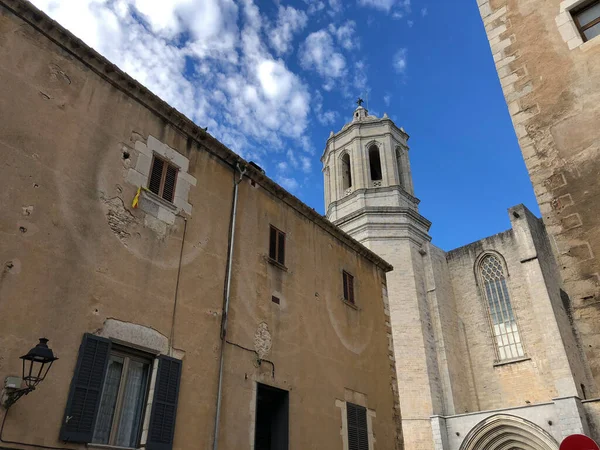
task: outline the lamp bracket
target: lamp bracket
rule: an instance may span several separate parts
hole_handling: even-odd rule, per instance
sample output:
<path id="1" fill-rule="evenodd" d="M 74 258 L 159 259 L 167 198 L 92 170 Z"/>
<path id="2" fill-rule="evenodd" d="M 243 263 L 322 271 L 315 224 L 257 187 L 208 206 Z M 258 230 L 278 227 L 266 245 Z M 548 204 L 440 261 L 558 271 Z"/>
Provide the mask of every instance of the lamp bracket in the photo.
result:
<path id="1" fill-rule="evenodd" d="M 7 387 L 5 387 L 2 391 L 0 395 L 0 406 L 7 410 L 23 396 L 27 395 L 35 389 L 34 387 L 29 387 L 18 389 Z"/>

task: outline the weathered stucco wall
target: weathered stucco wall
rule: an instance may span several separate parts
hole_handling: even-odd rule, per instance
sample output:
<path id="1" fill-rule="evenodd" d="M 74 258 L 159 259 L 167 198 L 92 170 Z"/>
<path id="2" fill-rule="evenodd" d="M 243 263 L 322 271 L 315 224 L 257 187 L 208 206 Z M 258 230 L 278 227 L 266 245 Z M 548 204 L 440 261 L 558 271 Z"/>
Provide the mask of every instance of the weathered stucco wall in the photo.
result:
<path id="1" fill-rule="evenodd" d="M 583 43 L 573 23 L 568 9 L 582 3 L 574 0 L 478 0 L 482 16 L 508 107 L 548 232 L 552 236 L 554 249 L 558 257 L 565 291 L 568 295 L 570 312 L 574 319 L 596 385 L 600 379 L 600 335 L 597 324 L 600 319 L 600 265 L 598 259 L 600 252 L 600 228 L 598 224 L 598 211 L 600 207 L 599 156 L 600 129 L 597 125 L 600 120 L 600 38 Z M 596 386 L 588 386 L 588 391 L 597 392 Z"/>
<path id="2" fill-rule="evenodd" d="M 19 357 L 44 335 L 59 358 L 40 388 L 11 407 L 3 438 L 56 447 L 64 409 L 82 335 L 87 332 L 102 334 L 108 319 L 141 325 L 156 332 L 150 334 L 159 346 L 172 336 L 169 346 L 184 360 L 174 448 L 209 448 L 212 440 L 216 399 L 221 313 L 236 156 L 174 112 L 41 15 L 31 15 L 28 7 L 15 0 L 8 3 L 53 36 L 55 43 L 0 4 L 0 152 L 3 156 L 0 171 L 0 379 L 21 373 Z M 226 345 L 221 443 L 223 449 L 252 448 L 257 381 L 290 391 L 290 449 L 342 448 L 342 416 L 336 400 L 344 400 L 352 390 L 365 395 L 368 408 L 376 414 L 371 420 L 377 448 L 401 448 L 395 389 L 393 354 L 382 294 L 385 264 L 340 233 L 256 171 L 250 170 L 255 186 L 246 178 L 240 185 L 236 242 L 233 254 L 232 292 L 228 341 L 253 350 L 258 349 L 274 364 L 257 364 L 256 354 L 232 345 Z M 150 135 L 189 159 L 189 175 L 197 180 L 188 193 L 192 215 L 179 215 L 171 225 L 130 206 L 137 188 L 128 177 Z M 287 232 L 287 272 L 267 262 L 270 223 Z M 342 269 L 355 275 L 357 309 L 342 302 Z M 183 244 L 177 307 L 173 316 L 179 259 Z M 273 293 L 281 298 L 280 306 L 270 301 Z"/>

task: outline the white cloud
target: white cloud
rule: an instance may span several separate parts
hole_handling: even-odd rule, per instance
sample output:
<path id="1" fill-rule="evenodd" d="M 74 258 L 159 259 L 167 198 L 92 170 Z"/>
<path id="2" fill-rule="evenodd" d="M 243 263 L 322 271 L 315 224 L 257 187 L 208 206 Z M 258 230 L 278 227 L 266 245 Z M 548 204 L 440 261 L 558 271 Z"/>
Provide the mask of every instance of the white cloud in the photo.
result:
<path id="1" fill-rule="evenodd" d="M 299 187 L 299 183 L 296 179 L 282 176 L 278 176 L 277 179 L 278 183 L 287 190 L 291 192 L 295 192 Z"/>
<path id="2" fill-rule="evenodd" d="M 342 0 L 328 0 L 329 5 L 331 9 L 331 12 L 334 14 L 341 12 L 343 8 L 343 4 Z"/>
<path id="3" fill-rule="evenodd" d="M 393 66 L 396 72 L 402 74 L 406 72 L 407 66 L 407 53 L 408 53 L 406 48 L 400 48 L 395 54 L 393 58 Z"/>
<path id="4" fill-rule="evenodd" d="M 338 44 L 347 50 L 355 49 L 360 47 L 360 43 L 359 38 L 356 32 L 356 23 L 351 20 L 347 20 L 344 24 L 337 28 L 332 24 L 329 25 L 329 29 L 330 33 L 336 37 Z"/>
<path id="5" fill-rule="evenodd" d="M 355 63 L 354 68 L 355 70 L 353 83 L 354 87 L 360 91 L 368 90 L 367 87 L 368 82 L 367 73 L 367 67 L 365 61 L 360 60 Z"/>
<path id="6" fill-rule="evenodd" d="M 335 111 L 329 110 L 323 112 L 323 97 L 320 91 L 317 90 L 314 95 L 312 104 L 313 104 L 317 119 L 321 125 L 327 126 L 328 125 L 332 125 L 338 118 L 339 114 Z"/>
<path id="7" fill-rule="evenodd" d="M 301 166 L 304 173 L 308 173 L 307 174 L 311 172 L 311 159 L 305 156 L 301 156 L 300 158 L 301 162 Z"/>
<path id="8" fill-rule="evenodd" d="M 307 14 L 312 15 L 323 10 L 326 6 L 324 1 L 320 0 L 304 0 L 304 2 L 308 5 Z"/>
<path id="9" fill-rule="evenodd" d="M 421 9 L 421 13 L 422 17 L 424 17 L 428 15 L 428 9 L 425 7 Z"/>
<path id="10" fill-rule="evenodd" d="M 358 4 L 362 6 L 372 7 L 389 13 L 392 9 L 397 8 L 405 13 L 409 13 L 411 8 L 410 7 L 411 0 L 358 0 Z"/>
<path id="11" fill-rule="evenodd" d="M 167 102 L 203 127 L 208 126 L 209 132 L 246 158 L 271 162 L 276 167 L 281 158 L 287 158 L 286 148 L 297 148 L 302 152 L 313 151 L 306 132 L 309 122 L 309 98 L 307 86 L 285 63 L 270 51 L 265 37 L 275 41 L 265 29 L 266 21 L 252 0 L 172 0 L 159 2 L 154 0 L 33 0 L 33 3 Z M 281 8 L 278 18 L 279 40 L 273 47 L 279 51 L 287 51 L 291 36 L 306 25 L 306 13 L 289 8 Z M 302 168 L 307 166 L 300 158 L 293 167 Z M 286 187 L 294 187 L 290 180 Z"/>
<path id="12" fill-rule="evenodd" d="M 392 95 L 388 93 L 389 94 L 384 95 L 383 99 L 386 106 L 389 106 L 391 102 Z"/>
<path id="13" fill-rule="evenodd" d="M 316 70 L 325 80 L 324 89 L 331 90 L 334 84 L 334 79 L 340 78 L 344 76 L 346 72 L 346 61 L 343 55 L 335 50 L 332 36 L 324 29 L 310 34 L 300 48 L 300 62 L 303 68 Z"/>
<path id="14" fill-rule="evenodd" d="M 279 55 L 287 53 L 291 50 L 294 35 L 304 29 L 307 23 L 308 18 L 305 12 L 296 9 L 290 6 L 286 7 L 279 5 L 277 24 L 276 27 L 271 30 L 269 34 L 271 45 Z"/>

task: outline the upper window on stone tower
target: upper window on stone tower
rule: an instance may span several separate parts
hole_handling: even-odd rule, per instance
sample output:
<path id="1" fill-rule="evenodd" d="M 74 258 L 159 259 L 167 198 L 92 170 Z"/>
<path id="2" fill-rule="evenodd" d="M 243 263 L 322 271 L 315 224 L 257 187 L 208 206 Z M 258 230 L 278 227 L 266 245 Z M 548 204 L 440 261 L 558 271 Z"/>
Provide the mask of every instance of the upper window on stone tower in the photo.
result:
<path id="1" fill-rule="evenodd" d="M 402 186 L 402 179 L 403 175 L 402 170 L 402 155 L 401 150 L 400 148 L 396 148 L 396 160 L 398 171 L 399 177 L 398 181 Z"/>
<path id="2" fill-rule="evenodd" d="M 352 183 L 351 164 L 349 153 L 345 153 L 342 158 L 342 174 L 343 188 L 344 190 L 348 189 L 352 187 Z"/>
<path id="3" fill-rule="evenodd" d="M 382 173 L 380 157 L 379 149 L 376 145 L 372 145 L 369 149 L 369 158 L 371 177 L 371 181 L 382 181 Z"/>
<path id="4" fill-rule="evenodd" d="M 519 333 L 508 290 L 503 265 L 499 258 L 492 254 L 488 254 L 481 259 L 479 266 L 479 276 L 482 281 L 484 294 L 486 298 L 495 344 L 497 360 L 501 361 L 523 357 L 524 353 L 523 347 Z"/>

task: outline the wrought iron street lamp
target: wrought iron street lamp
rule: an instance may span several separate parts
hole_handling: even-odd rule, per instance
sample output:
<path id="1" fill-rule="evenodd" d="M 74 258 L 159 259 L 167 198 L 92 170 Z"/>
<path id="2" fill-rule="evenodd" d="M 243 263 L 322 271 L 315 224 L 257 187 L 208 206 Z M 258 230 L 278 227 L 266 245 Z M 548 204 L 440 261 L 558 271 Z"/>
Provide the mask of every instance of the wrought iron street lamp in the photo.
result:
<path id="1" fill-rule="evenodd" d="M 20 357 L 23 366 L 22 373 L 22 380 L 25 385 L 23 388 L 13 388 L 7 389 L 3 406 L 7 409 L 23 396 L 28 394 L 34 390 L 45 378 L 49 371 L 54 361 L 58 359 L 47 345 L 48 339 L 44 338 L 40 338 L 39 343 L 26 354 Z"/>

